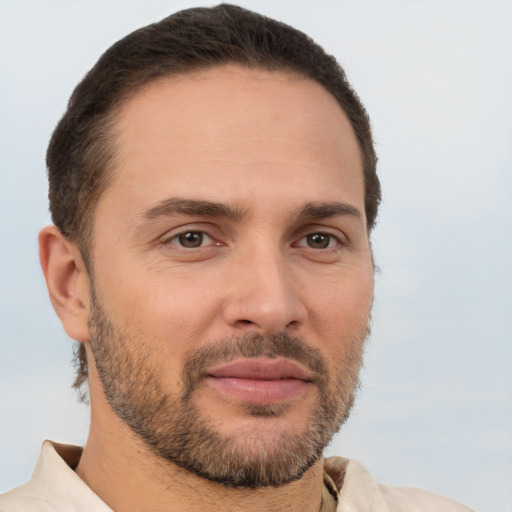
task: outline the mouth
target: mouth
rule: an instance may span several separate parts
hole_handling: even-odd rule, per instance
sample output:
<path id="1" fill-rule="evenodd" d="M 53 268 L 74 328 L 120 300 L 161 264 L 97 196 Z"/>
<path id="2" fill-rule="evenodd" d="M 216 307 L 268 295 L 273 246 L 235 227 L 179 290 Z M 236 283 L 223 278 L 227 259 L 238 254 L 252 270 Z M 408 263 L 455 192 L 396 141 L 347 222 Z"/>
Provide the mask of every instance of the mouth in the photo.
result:
<path id="1" fill-rule="evenodd" d="M 264 404 L 272 404 L 285 402 L 304 394 L 313 384 L 313 378 L 311 373 L 298 364 L 286 359 L 273 359 L 261 357 L 261 358 L 240 359 L 212 369 L 206 374 L 206 382 L 220 393 L 247 403 Z"/>

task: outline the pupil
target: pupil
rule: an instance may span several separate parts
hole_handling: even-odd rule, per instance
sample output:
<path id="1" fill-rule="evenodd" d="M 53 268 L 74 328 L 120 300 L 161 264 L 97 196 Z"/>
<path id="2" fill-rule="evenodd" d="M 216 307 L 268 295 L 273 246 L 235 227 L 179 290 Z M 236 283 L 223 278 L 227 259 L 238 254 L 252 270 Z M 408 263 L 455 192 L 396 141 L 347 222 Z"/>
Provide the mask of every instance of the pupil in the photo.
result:
<path id="1" fill-rule="evenodd" d="M 329 236 L 324 234 L 313 234 L 308 237 L 309 239 L 309 244 L 311 247 L 320 248 L 327 248 L 329 243 Z"/>
<path id="2" fill-rule="evenodd" d="M 202 234 L 197 232 L 189 232 L 181 235 L 179 237 L 180 242 L 182 246 L 190 248 L 194 247 L 198 247 L 202 245 L 203 238 Z"/>

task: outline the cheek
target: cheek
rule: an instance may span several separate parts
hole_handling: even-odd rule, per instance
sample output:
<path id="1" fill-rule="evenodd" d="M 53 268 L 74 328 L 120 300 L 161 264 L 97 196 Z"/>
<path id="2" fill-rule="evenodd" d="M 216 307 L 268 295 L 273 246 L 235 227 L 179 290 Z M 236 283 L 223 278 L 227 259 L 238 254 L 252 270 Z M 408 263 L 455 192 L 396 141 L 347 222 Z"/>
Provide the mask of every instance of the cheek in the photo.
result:
<path id="1" fill-rule="evenodd" d="M 370 314 L 373 301 L 373 270 L 369 267 L 347 271 L 342 270 L 332 275 L 328 282 L 314 289 L 317 315 L 324 325 L 331 326 L 341 332 L 349 332 L 361 324 L 366 324 Z"/>
<path id="2" fill-rule="evenodd" d="M 165 380 L 175 382 L 180 378 L 182 365 L 187 353 L 201 343 L 210 338 L 209 333 L 218 316 L 218 306 L 212 291 L 192 281 L 190 277 L 168 276 L 165 271 L 140 274 L 133 271 L 126 273 L 130 278 L 115 278 L 111 276 L 101 280 L 102 288 L 99 292 L 106 312 L 115 324 L 128 334 L 133 345 L 132 351 L 144 351 L 144 358 L 149 361 L 156 372 Z"/>
<path id="3" fill-rule="evenodd" d="M 201 318 L 202 313 L 207 314 L 209 308 L 214 306 L 212 298 L 211 288 L 201 275 L 188 269 L 174 268 L 164 263 L 158 266 L 144 262 L 134 264 L 121 259 L 99 268 L 96 276 L 100 287 L 101 296 L 105 298 L 105 305 L 114 316 L 126 318 L 130 323 L 141 322 L 168 330 L 170 325 L 174 326 L 177 331 L 185 332 L 193 321 Z"/>
<path id="4" fill-rule="evenodd" d="M 368 332 L 369 321 L 373 299 L 373 269 L 367 269 L 356 272 L 346 273 L 330 280 L 329 285 L 316 291 L 315 309 L 310 314 L 311 328 L 317 340 L 318 348 L 326 353 L 333 365 L 339 367 L 354 361 L 358 361 Z"/>
<path id="5" fill-rule="evenodd" d="M 188 336 L 194 332 L 203 330 L 206 323 L 211 322 L 214 316 L 218 315 L 221 301 L 219 287 L 215 286 L 215 280 L 205 272 L 196 272 L 188 269 L 184 272 L 169 272 L 163 271 L 157 276 L 146 277 L 146 282 L 143 290 L 138 290 L 139 297 L 148 297 L 147 313 L 154 316 L 154 321 L 167 323 L 169 328 L 173 329 L 177 335 Z"/>

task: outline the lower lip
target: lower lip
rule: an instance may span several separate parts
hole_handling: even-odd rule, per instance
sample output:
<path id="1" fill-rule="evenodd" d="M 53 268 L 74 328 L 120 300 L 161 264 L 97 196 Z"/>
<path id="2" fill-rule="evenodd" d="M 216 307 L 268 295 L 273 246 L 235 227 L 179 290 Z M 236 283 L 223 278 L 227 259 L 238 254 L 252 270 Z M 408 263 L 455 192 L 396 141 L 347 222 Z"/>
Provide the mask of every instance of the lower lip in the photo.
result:
<path id="1" fill-rule="evenodd" d="M 305 381 L 298 379 L 264 380 L 227 377 L 216 377 L 208 376 L 207 382 L 217 390 L 223 393 L 247 402 L 262 404 L 278 403 L 290 400 L 305 392 L 311 384 Z"/>

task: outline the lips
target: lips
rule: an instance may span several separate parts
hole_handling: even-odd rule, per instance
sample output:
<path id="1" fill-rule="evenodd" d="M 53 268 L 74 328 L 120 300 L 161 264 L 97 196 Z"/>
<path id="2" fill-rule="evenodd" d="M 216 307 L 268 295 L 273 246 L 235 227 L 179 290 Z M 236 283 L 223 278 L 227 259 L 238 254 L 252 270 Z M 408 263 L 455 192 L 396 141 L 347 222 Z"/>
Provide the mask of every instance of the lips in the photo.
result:
<path id="1" fill-rule="evenodd" d="M 219 392 L 245 402 L 262 404 L 278 403 L 287 401 L 304 393 L 312 384 L 312 377 L 311 373 L 298 364 L 285 359 L 253 358 L 238 360 L 212 369 L 207 373 L 206 382 Z"/>

